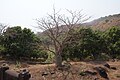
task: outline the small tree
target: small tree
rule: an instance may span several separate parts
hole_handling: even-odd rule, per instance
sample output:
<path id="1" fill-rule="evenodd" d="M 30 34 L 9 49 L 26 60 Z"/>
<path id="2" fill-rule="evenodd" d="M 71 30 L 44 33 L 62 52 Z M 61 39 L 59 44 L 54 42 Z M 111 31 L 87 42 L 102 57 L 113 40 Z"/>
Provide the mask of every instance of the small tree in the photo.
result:
<path id="1" fill-rule="evenodd" d="M 70 14 L 71 15 L 67 17 L 66 15 L 60 15 L 58 11 L 57 13 L 54 8 L 53 10 L 53 14 L 51 15 L 48 14 L 48 17 L 40 19 L 37 19 L 37 23 L 39 28 L 40 29 L 44 31 L 44 35 L 45 33 L 51 40 L 54 46 L 54 51 L 49 48 L 50 47 L 45 46 L 45 49 L 50 51 L 54 53 L 55 55 L 55 60 L 56 66 L 62 66 L 62 59 L 61 55 L 63 47 L 63 45 L 68 37 L 69 32 L 74 28 L 77 26 L 80 26 L 80 24 L 88 19 L 87 17 L 86 20 L 84 15 L 81 15 L 81 11 L 79 12 L 74 12 L 67 10 L 69 14 L 68 15 Z"/>

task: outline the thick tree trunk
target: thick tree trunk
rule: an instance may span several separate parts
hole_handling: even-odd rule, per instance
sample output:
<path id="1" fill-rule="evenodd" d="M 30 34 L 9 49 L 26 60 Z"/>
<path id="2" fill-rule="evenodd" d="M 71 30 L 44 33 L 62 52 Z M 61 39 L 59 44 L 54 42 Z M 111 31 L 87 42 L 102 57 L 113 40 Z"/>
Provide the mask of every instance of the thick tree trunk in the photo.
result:
<path id="1" fill-rule="evenodd" d="M 62 65 L 62 55 L 61 57 L 62 50 L 62 46 L 59 45 L 58 47 L 57 44 L 54 40 L 55 53 L 55 61 L 56 67 L 61 67 Z"/>
<path id="2" fill-rule="evenodd" d="M 55 63 L 57 67 L 61 67 L 62 65 L 62 57 L 60 53 L 56 53 L 55 58 Z"/>

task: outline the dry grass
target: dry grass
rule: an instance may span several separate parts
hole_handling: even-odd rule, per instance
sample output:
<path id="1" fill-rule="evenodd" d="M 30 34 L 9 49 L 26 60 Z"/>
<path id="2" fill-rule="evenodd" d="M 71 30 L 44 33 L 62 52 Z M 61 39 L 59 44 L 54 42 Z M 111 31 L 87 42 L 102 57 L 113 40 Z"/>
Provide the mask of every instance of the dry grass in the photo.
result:
<path id="1" fill-rule="evenodd" d="M 49 64 L 43 65 L 39 64 L 31 65 L 24 62 L 21 63 L 21 67 L 17 68 L 19 67 L 16 67 L 16 64 L 11 62 L 6 62 L 10 65 L 10 69 L 13 69 L 17 71 L 21 69 L 24 69 L 25 68 L 29 70 L 32 76 L 32 78 L 31 76 L 32 80 L 95 80 L 95 78 L 98 78 L 98 80 L 106 80 L 98 75 L 100 74 L 94 75 L 83 75 L 85 76 L 80 75 L 80 73 L 87 70 L 94 71 L 93 68 L 98 66 L 102 66 L 103 68 L 103 64 L 107 63 L 106 62 L 100 61 L 92 61 L 90 62 L 71 62 L 72 65 L 70 69 L 65 71 L 57 70 L 54 64 Z M 110 80 L 120 80 L 120 61 L 116 62 L 113 62 L 109 61 L 111 62 L 107 62 L 110 66 L 118 68 L 116 69 L 118 70 L 114 70 L 106 68 L 105 68 L 107 71 L 108 76 Z M 43 72 L 44 74 L 48 74 L 47 75 L 43 75 L 42 77 Z M 1 61 L 0 63 L 2 64 Z"/>

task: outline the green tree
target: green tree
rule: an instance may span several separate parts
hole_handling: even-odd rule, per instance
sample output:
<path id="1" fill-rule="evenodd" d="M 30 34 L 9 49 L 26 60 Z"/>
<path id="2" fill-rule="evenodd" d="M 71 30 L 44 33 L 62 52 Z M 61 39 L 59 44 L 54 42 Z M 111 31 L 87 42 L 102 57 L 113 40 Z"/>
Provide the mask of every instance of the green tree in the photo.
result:
<path id="1" fill-rule="evenodd" d="M 4 54 L 4 55 L 8 55 L 7 54 L 11 56 L 10 57 L 17 59 L 20 59 L 21 57 L 25 57 L 29 58 L 32 57 L 33 54 L 36 55 L 34 54 L 38 55 L 39 53 L 40 50 L 41 52 L 39 44 L 40 42 L 39 38 L 37 38 L 35 34 L 32 32 L 31 31 L 31 30 L 26 28 L 22 29 L 20 26 L 16 26 L 16 27 L 7 28 L 5 32 L 3 34 L 3 38 L 4 46 L 6 49 L 6 54 Z"/>
<path id="2" fill-rule="evenodd" d="M 99 32 L 95 31 L 94 31 L 90 28 L 83 28 L 77 31 L 73 31 L 75 32 L 71 31 L 73 32 L 72 35 L 71 34 L 69 38 L 66 42 L 65 45 L 63 52 L 64 52 L 63 56 L 66 58 L 67 57 L 74 59 L 74 58 L 83 59 L 88 58 L 86 57 L 91 57 L 93 59 L 97 59 L 101 52 L 102 52 L 101 48 L 103 47 L 102 44 L 103 44 L 102 41 L 103 43 L 101 36 L 100 38 Z"/>
<path id="3" fill-rule="evenodd" d="M 105 31 L 103 37 L 105 38 L 106 46 L 107 44 L 106 48 L 107 46 L 106 53 L 107 53 L 113 58 L 117 58 L 115 57 L 120 56 L 120 28 L 118 27 L 114 27 L 116 26 L 112 27 L 109 29 Z"/>

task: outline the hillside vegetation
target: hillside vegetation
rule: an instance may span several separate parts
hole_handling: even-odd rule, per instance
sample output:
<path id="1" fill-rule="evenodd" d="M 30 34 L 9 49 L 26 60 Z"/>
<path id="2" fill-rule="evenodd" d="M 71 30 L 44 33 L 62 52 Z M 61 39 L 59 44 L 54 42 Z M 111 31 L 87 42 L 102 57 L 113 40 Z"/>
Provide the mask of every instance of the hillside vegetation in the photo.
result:
<path id="1" fill-rule="evenodd" d="M 86 25 L 91 27 L 95 29 L 101 30 L 105 30 L 113 26 L 120 26 L 120 14 L 114 14 L 116 15 L 111 15 L 103 17 L 100 18 L 92 21 L 88 23 L 86 23 Z"/>

